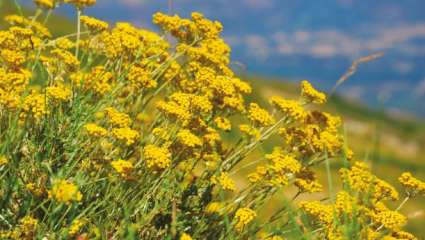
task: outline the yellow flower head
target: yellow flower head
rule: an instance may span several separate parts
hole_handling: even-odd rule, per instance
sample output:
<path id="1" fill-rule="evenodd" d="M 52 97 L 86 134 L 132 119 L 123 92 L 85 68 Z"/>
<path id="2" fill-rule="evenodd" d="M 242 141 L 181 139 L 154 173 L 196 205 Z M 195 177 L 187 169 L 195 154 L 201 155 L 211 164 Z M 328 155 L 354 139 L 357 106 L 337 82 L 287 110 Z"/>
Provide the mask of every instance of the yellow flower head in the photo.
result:
<path id="1" fill-rule="evenodd" d="M 139 137 L 139 133 L 136 131 L 130 128 L 126 127 L 122 128 L 113 128 L 112 131 L 112 135 L 117 139 L 124 142 L 127 145 L 131 145 L 135 143 L 138 139 Z"/>
<path id="2" fill-rule="evenodd" d="M 177 134 L 177 138 L 181 144 L 187 147 L 193 148 L 195 147 L 199 147 L 203 144 L 201 139 L 192 133 L 191 134 L 190 130 L 184 129 L 182 130 L 180 130 Z"/>
<path id="3" fill-rule="evenodd" d="M 162 170 L 170 166 L 171 162 L 171 154 L 167 148 L 155 146 L 156 145 L 148 145 L 144 147 L 143 152 L 148 168 L 154 169 L 158 169 Z"/>
<path id="4" fill-rule="evenodd" d="M 91 6 L 95 4 L 96 4 L 96 0 L 64 0 L 65 3 L 68 3 L 76 5 L 79 8 Z"/>
<path id="5" fill-rule="evenodd" d="M 422 181 L 412 176 L 413 175 L 409 172 L 404 172 L 399 178 L 400 183 L 405 187 L 407 193 L 413 197 L 414 196 L 418 194 L 425 195 L 425 182 Z"/>
<path id="6" fill-rule="evenodd" d="M 84 127 L 88 134 L 91 136 L 97 137 L 101 137 L 106 136 L 107 132 L 107 130 L 105 128 L 101 127 L 96 124 L 92 123 L 87 123 L 89 124 L 84 125 Z"/>
<path id="7" fill-rule="evenodd" d="M 258 125 L 260 126 L 264 126 L 264 127 L 272 125 L 275 121 L 271 115 L 264 109 L 260 108 L 258 104 L 254 103 L 251 103 L 248 110 L 248 117 L 253 123 Z"/>
<path id="8" fill-rule="evenodd" d="M 229 177 L 227 173 L 223 172 L 218 177 L 214 175 L 211 181 L 213 184 L 219 184 L 224 190 L 235 191 L 236 191 L 236 185 L 234 181 Z"/>
<path id="9" fill-rule="evenodd" d="M 49 196 L 59 202 L 68 204 L 72 201 L 77 201 L 77 202 L 81 201 L 82 197 L 82 195 L 78 188 L 73 182 L 66 180 L 59 180 L 53 183 L 52 189 L 49 192 Z"/>
<path id="10" fill-rule="evenodd" d="M 37 6 L 41 8 L 52 9 L 55 7 L 56 1 L 54 0 L 34 0 L 34 2 Z"/>
<path id="11" fill-rule="evenodd" d="M 127 176 L 133 171 L 134 167 L 132 163 L 132 162 L 125 160 L 120 159 L 111 162 L 112 167 L 122 176 Z"/>
<path id="12" fill-rule="evenodd" d="M 319 104 L 327 102 L 326 101 L 326 95 L 323 93 L 316 90 L 308 81 L 304 80 L 301 83 L 301 96 L 307 100 L 307 102 L 311 102 Z"/>
<path id="13" fill-rule="evenodd" d="M 5 165 L 8 164 L 9 160 L 5 157 L 6 156 L 0 155 L 0 167 Z"/>
<path id="14" fill-rule="evenodd" d="M 92 17 L 86 16 L 81 16 L 81 22 L 92 32 L 101 32 L 107 30 L 109 26 L 109 24 L 105 22 Z"/>
<path id="15" fill-rule="evenodd" d="M 309 202 L 307 201 L 303 201 L 299 203 L 299 207 L 308 214 L 312 216 L 321 223 L 327 225 L 333 222 L 333 210 L 332 206 L 328 205 L 325 205 L 318 201 L 313 201 Z"/>
<path id="16" fill-rule="evenodd" d="M 245 227 L 246 226 L 256 218 L 257 214 L 252 209 L 248 208 L 241 208 L 237 210 L 235 214 L 235 219 L 236 223 L 235 227 L 238 232 L 242 232 Z"/>
<path id="17" fill-rule="evenodd" d="M 180 240 L 192 240 L 192 238 L 189 234 L 183 233 L 182 233 L 180 237 Z"/>
<path id="18" fill-rule="evenodd" d="M 220 117 L 216 117 L 214 120 L 215 123 L 218 128 L 224 130 L 224 131 L 228 131 L 231 130 L 231 122 L 226 118 Z"/>
<path id="19" fill-rule="evenodd" d="M 306 115 L 304 109 L 300 103 L 296 101 L 292 100 L 287 100 L 277 96 L 274 96 L 270 98 L 270 103 L 277 108 L 277 110 L 281 111 L 281 112 L 294 120 L 302 120 Z"/>

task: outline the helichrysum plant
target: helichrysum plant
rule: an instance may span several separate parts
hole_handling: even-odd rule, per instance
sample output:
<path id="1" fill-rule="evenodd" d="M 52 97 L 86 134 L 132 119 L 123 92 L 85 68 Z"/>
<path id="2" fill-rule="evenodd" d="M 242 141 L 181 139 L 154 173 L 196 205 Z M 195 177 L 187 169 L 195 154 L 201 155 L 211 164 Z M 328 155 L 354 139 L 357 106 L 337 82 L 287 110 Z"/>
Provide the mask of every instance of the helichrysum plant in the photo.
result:
<path id="1" fill-rule="evenodd" d="M 193 13 L 189 19 L 157 13 L 152 20 L 161 30 L 157 33 L 122 21 L 113 25 L 83 14 L 85 9 L 95 4 L 96 0 L 33 0 L 39 9 L 34 17 L 11 15 L 4 19 L 11 26 L 0 33 L 0 239 L 271 239 L 416 239 L 413 235 L 402 230 L 408 219 L 398 211 L 411 198 L 425 194 L 425 183 L 406 172 L 399 179 L 406 193 L 398 193 L 393 186 L 373 175 L 366 164 L 353 158 L 340 132 L 341 118 L 311 107 L 326 102 L 327 96 L 316 89 L 307 81 L 302 81 L 299 99 L 288 99 L 281 96 L 271 96 L 268 106 L 248 101 L 252 90 L 249 84 L 237 77 L 229 66 L 231 49 L 220 36 L 222 24 L 206 19 L 201 13 Z M 43 11 L 50 11 L 62 4 L 72 4 L 78 13 L 76 33 L 54 38 L 46 26 Z M 346 167 L 339 170 L 342 189 L 327 199 L 297 200 L 301 196 L 325 191 L 316 174 L 318 166 L 329 161 L 344 161 Z M 271 136 L 280 138 L 280 144 L 265 154 L 258 150 Z M 262 217 L 265 208 L 278 193 L 281 200 L 275 212 Z M 240 170 L 252 165 L 255 169 L 246 175 L 240 175 Z M 399 207 L 393 210 L 387 204 L 398 199 Z M 288 189 L 296 189 L 294 196 L 282 195 Z"/>

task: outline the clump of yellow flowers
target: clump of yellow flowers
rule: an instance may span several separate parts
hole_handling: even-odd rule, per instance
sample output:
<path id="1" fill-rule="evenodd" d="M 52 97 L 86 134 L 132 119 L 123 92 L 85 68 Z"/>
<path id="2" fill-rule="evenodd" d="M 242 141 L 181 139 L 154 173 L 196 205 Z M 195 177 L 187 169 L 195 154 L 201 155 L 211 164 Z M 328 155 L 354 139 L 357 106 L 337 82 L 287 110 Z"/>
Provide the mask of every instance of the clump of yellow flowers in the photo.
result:
<path id="1" fill-rule="evenodd" d="M 416 239 L 413 235 L 403 230 L 408 220 L 400 210 L 407 200 L 425 194 L 425 183 L 408 173 L 403 173 L 399 179 L 404 193 L 372 173 L 368 165 L 353 158 L 341 132 L 342 118 L 318 110 L 328 97 L 307 81 L 301 82 L 299 99 L 289 99 L 282 96 L 272 96 L 267 103 L 253 101 L 251 86 L 236 75 L 231 68 L 230 48 L 221 37 L 222 25 L 195 12 L 187 18 L 157 13 L 152 17 L 160 31 L 151 31 L 123 22 L 111 25 L 101 20 L 82 14 L 86 8 L 96 4 L 96 0 L 33 0 L 39 9 L 35 16 L 10 15 L 5 18 L 10 28 L 0 31 L 0 239 L 302 239 Z M 43 23 L 48 20 L 49 12 L 62 4 L 72 4 L 78 13 L 76 32 L 56 37 Z M 326 185 L 321 183 L 317 169 L 329 161 L 345 166 L 339 170 L 341 186 L 338 192 L 329 192 L 329 199 L 308 194 L 324 192 Z M 278 146 L 262 148 L 271 138 L 280 139 Z M 396 202 L 399 206 L 393 210 L 387 202 Z"/>

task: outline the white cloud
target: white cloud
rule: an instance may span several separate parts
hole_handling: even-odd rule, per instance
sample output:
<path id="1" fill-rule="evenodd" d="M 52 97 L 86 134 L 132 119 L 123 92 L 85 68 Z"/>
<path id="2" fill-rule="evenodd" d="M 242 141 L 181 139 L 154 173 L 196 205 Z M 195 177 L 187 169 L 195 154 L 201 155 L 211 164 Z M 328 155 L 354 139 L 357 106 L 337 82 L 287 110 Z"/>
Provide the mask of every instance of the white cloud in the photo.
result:
<path id="1" fill-rule="evenodd" d="M 308 55 L 320 58 L 330 58 L 340 56 L 351 58 L 356 58 L 367 53 L 391 49 L 407 55 L 417 55 L 425 54 L 425 46 L 413 43 L 412 40 L 421 38 L 425 38 L 425 22 L 414 24 L 402 24 L 397 26 L 381 27 L 379 31 L 365 33 L 361 32 L 364 35 L 360 37 L 349 33 L 337 30 L 321 30 L 313 31 L 301 30 L 294 32 L 290 32 L 278 31 L 268 36 L 253 34 L 242 36 L 242 41 L 238 41 L 238 44 L 244 44 L 248 51 L 261 52 L 263 57 L 269 54 L 293 55 L 291 54 Z M 397 71 L 406 72 L 411 70 L 412 66 L 407 63 L 400 63 L 395 67 Z"/>
<path id="2" fill-rule="evenodd" d="M 274 4 L 274 0 L 243 0 L 243 3 L 247 6 L 253 9 L 260 9 L 269 8 L 273 6 Z"/>
<path id="3" fill-rule="evenodd" d="M 402 74 L 406 74 L 411 72 L 415 68 L 415 64 L 412 62 L 400 61 L 396 61 L 398 62 L 393 63 L 393 67 L 398 73 Z"/>
<path id="4" fill-rule="evenodd" d="M 248 49 L 249 49 L 248 54 L 251 56 L 263 61 L 267 59 L 270 55 L 271 51 L 269 44 L 269 43 L 266 38 L 259 35 L 252 34 L 254 35 L 249 35 L 244 38 L 244 42 Z"/>
<path id="5" fill-rule="evenodd" d="M 425 79 L 424 79 L 420 81 L 415 88 L 414 93 L 416 96 L 421 97 L 425 97 Z"/>

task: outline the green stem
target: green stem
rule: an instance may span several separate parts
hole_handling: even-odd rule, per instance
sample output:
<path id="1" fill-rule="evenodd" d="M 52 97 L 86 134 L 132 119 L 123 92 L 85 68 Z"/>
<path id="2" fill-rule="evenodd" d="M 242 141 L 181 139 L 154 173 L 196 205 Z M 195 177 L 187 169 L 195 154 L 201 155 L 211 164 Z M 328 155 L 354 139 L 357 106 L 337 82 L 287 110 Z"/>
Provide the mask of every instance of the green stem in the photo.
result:
<path id="1" fill-rule="evenodd" d="M 78 58 L 79 52 L 79 47 L 81 31 L 81 18 L 82 10 L 79 8 L 77 8 L 77 35 L 76 46 L 75 57 Z"/>

